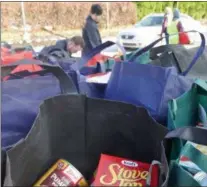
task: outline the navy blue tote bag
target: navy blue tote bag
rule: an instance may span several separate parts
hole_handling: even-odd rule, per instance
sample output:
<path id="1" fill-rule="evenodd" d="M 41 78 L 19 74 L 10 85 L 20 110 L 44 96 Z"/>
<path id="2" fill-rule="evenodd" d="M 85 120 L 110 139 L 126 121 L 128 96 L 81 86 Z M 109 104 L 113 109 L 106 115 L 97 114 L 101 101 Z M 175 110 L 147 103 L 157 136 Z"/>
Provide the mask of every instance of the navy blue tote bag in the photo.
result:
<path id="1" fill-rule="evenodd" d="M 9 148 L 18 141 L 26 136 L 30 129 L 35 119 L 38 112 L 39 106 L 42 101 L 50 97 L 62 94 L 72 93 L 77 93 L 76 89 L 70 77 L 58 66 L 44 64 L 40 61 L 32 60 L 21 60 L 11 66 L 15 66 L 21 64 L 36 64 L 41 66 L 46 70 L 39 72 L 34 72 L 37 74 L 41 73 L 41 75 L 46 74 L 43 76 L 32 77 L 28 77 L 21 79 L 15 79 L 2 82 L 2 100 L 1 115 L 2 119 L 1 124 L 2 130 L 1 128 L 2 146 L 4 148 Z"/>
<path id="2" fill-rule="evenodd" d="M 123 54 L 123 58 L 126 59 L 126 52 L 125 50 L 120 44 L 112 42 L 113 41 L 108 41 L 100 45 L 95 48 L 88 54 L 82 57 L 80 62 L 74 65 L 76 65 L 75 67 L 73 64 L 73 69 L 77 70 L 77 72 L 80 76 L 77 77 L 80 77 L 79 82 L 79 89 L 80 93 L 85 94 L 89 97 L 96 98 L 104 98 L 105 92 L 105 91 L 107 84 L 103 83 L 91 83 L 87 82 L 86 77 L 82 75 L 81 75 L 82 69 L 83 71 L 85 67 L 84 67 L 91 58 L 98 54 L 105 49 L 113 45 L 117 45 L 121 50 Z M 106 70 L 104 67 L 99 67 L 100 71 L 98 72 L 106 72 Z M 100 66 L 100 64 L 98 65 Z"/>
<path id="3" fill-rule="evenodd" d="M 199 33 L 202 39 L 201 45 L 200 46 L 189 66 L 182 74 L 179 74 L 175 67 L 170 67 L 166 68 L 149 64 L 143 64 L 133 63 L 134 59 L 138 56 L 151 49 L 155 45 L 164 38 L 159 39 L 142 49 L 133 56 L 127 61 L 120 63 L 116 63 L 114 67 L 106 89 L 105 95 L 105 99 L 113 100 L 122 101 L 140 106 L 144 106 L 157 121 L 161 123 L 166 124 L 167 111 L 167 105 L 168 101 L 179 96 L 191 88 L 193 80 L 185 77 L 202 54 L 205 48 L 205 39 L 203 34 Z"/>
<path id="4" fill-rule="evenodd" d="M 99 63 L 98 62 L 96 67 L 87 67 L 85 66 L 89 60 L 102 51 L 108 47 L 109 47 L 115 44 L 114 42 L 109 41 L 100 45 L 93 49 L 90 53 L 85 56 L 81 58 L 74 58 L 68 57 L 67 53 L 61 49 L 52 47 L 45 50 L 43 49 L 41 53 L 39 54 L 37 58 L 43 61 L 43 62 L 55 65 L 59 65 L 72 79 L 79 93 L 84 94 L 85 94 L 89 97 L 96 98 L 103 98 L 106 86 L 106 84 L 92 83 L 88 83 L 86 80 L 86 75 L 89 75 L 99 73 L 103 73 L 108 72 L 104 64 L 103 66 Z M 120 44 L 116 43 L 118 46 L 122 51 L 125 58 L 125 53 L 126 53 L 124 49 Z"/>

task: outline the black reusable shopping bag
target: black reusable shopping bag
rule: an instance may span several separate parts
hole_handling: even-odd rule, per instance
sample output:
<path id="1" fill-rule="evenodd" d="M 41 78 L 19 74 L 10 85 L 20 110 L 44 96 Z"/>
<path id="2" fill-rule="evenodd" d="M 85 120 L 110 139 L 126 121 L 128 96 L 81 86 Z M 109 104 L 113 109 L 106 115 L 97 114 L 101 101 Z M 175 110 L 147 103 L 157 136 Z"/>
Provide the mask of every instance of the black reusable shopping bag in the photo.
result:
<path id="1" fill-rule="evenodd" d="M 7 160 L 5 186 L 31 186 L 57 159 L 62 158 L 67 160 L 75 166 L 87 179 L 91 178 L 97 166 L 101 153 L 107 154 L 150 163 L 154 160 L 162 162 L 161 173 L 165 175 L 165 181 L 162 186 L 166 186 L 169 175 L 168 168 L 162 142 L 163 138 L 170 139 L 178 137 L 183 139 L 192 141 L 196 143 L 204 144 L 207 142 L 206 131 L 196 128 L 186 128 L 178 129 L 166 135 L 167 131 L 165 127 L 159 125 L 152 119 L 144 108 L 138 108 L 132 105 L 118 102 L 95 99 L 88 98 L 82 95 L 64 95 L 51 98 L 44 101 L 40 108 L 40 112 L 34 123 L 33 127 L 26 139 L 21 141 L 13 148 L 7 152 Z"/>
<path id="2" fill-rule="evenodd" d="M 34 123 L 33 127 L 27 137 L 16 145 L 16 146 L 7 152 L 7 170 L 5 182 L 4 186 L 31 186 L 57 159 L 62 158 L 67 160 L 75 166 L 87 179 L 91 178 L 98 164 L 101 153 L 117 156 L 150 163 L 154 160 L 161 161 L 161 142 L 167 132 L 166 128 L 158 124 L 152 119 L 144 108 L 138 108 L 132 105 L 123 103 L 89 98 L 82 95 L 62 95 L 45 100 L 40 107 L 40 112 Z"/>
<path id="3" fill-rule="evenodd" d="M 186 46 L 180 45 L 163 45 L 165 46 L 161 46 L 151 49 L 150 54 L 150 58 L 153 60 L 149 63 L 156 65 L 164 67 L 168 67 L 175 66 L 179 73 L 185 73 L 191 62 L 191 61 L 198 50 L 199 47 L 189 48 L 184 47 Z M 187 75 L 187 77 L 194 78 L 200 78 L 204 80 L 207 80 L 207 72 L 206 74 L 207 66 L 207 49 L 204 44 L 203 48 L 205 48 L 203 53 L 201 54 L 196 63 L 192 68 Z"/>

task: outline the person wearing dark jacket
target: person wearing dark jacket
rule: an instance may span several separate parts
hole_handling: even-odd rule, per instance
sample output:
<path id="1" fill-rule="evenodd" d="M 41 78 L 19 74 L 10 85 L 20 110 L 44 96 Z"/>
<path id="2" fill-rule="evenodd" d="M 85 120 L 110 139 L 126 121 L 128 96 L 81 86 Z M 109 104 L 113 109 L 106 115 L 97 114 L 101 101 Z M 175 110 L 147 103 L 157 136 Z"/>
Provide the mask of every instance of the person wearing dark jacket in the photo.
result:
<path id="1" fill-rule="evenodd" d="M 62 58 L 72 58 L 72 54 L 83 50 L 84 46 L 85 46 L 83 38 L 80 36 L 75 36 L 70 39 L 61 40 L 57 41 L 55 45 L 49 46 L 46 47 L 42 49 L 37 58 L 38 59 L 44 61 L 48 61 L 48 59 L 50 56 L 54 56 L 61 59 Z"/>
<path id="2" fill-rule="evenodd" d="M 82 37 L 78 36 L 73 36 L 75 37 L 70 38 L 72 39 L 58 40 L 56 43 L 54 47 L 57 48 L 61 49 L 69 53 L 69 56 L 73 55 L 72 54 L 72 53 L 76 53 L 83 50 L 84 46 L 84 41 Z"/>
<path id="3" fill-rule="evenodd" d="M 101 16 L 103 11 L 101 6 L 98 4 L 93 4 L 90 11 L 90 15 L 86 18 L 86 22 L 85 24 L 82 32 L 84 41 L 85 43 L 85 47 L 83 51 L 83 54 L 89 53 L 92 49 L 96 47 L 102 43 L 101 37 L 98 28 L 98 24 L 100 17 Z"/>

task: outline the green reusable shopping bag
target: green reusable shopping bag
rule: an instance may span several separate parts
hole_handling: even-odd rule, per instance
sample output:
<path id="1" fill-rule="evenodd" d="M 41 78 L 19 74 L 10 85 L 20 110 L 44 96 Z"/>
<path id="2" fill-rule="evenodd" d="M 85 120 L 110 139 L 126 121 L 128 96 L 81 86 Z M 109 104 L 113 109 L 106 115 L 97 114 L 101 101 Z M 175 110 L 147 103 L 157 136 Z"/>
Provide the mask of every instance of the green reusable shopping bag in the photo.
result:
<path id="1" fill-rule="evenodd" d="M 148 51 L 139 56 L 133 61 L 140 64 L 148 64 L 150 60 L 150 52 Z M 136 51 L 126 54 L 126 58 L 128 59 L 133 55 L 137 53 L 140 49 L 137 49 Z M 121 58 L 123 60 L 124 60 L 122 56 Z"/>
<path id="2" fill-rule="evenodd" d="M 192 170 L 192 168 L 191 166 L 191 170 L 187 170 L 182 166 L 179 164 L 179 160 L 175 160 L 177 161 L 171 161 L 170 166 L 170 174 L 168 186 L 201 186 L 201 184 L 199 184 L 197 180 L 199 179 L 200 181 L 204 179 L 196 177 L 194 178 L 193 176 L 199 171 Z M 207 150 L 206 146 L 202 149 L 206 151 L 201 152 L 199 149 L 199 148 L 194 147 L 189 141 L 183 148 L 181 152 L 180 156 L 187 158 L 193 163 L 197 165 L 203 172 L 207 173 Z M 195 144 L 196 146 L 200 146 L 201 145 Z M 187 162 L 188 164 L 189 167 L 189 162 Z"/>
<path id="3" fill-rule="evenodd" d="M 171 130 L 181 127 L 188 126 L 196 126 L 198 122 L 199 114 L 198 116 L 198 111 L 199 103 L 207 112 L 207 82 L 199 79 L 197 80 L 196 80 L 192 87 L 189 91 L 185 93 L 181 96 L 176 99 L 171 100 L 168 104 L 168 129 Z M 180 140 L 176 140 L 172 142 L 172 150 L 171 159 L 175 159 L 178 158 L 180 151 L 183 146 L 185 142 L 184 142 Z"/>
<path id="4" fill-rule="evenodd" d="M 207 174 L 207 150 L 206 146 L 207 146 L 206 144 L 203 149 L 205 149 L 206 147 L 205 153 L 204 150 L 202 153 L 199 149 L 199 147 L 197 148 L 193 146 L 193 145 L 188 142 L 189 143 L 185 144 L 184 148 L 182 150 L 180 155 L 184 156 L 188 158 L 200 168 L 201 170 L 206 172 Z M 200 146 L 201 145 L 195 144 L 196 146 Z"/>
<path id="5" fill-rule="evenodd" d="M 135 63 L 144 64 L 145 64 L 149 63 L 150 59 L 150 54 L 148 50 L 147 52 L 146 52 L 139 56 L 134 60 Z M 108 59 L 106 63 L 105 63 L 107 67 L 105 68 L 111 71 L 114 65 L 114 63 L 116 63 L 114 59 L 113 58 L 109 58 L 111 59 Z M 136 51 L 126 54 L 126 60 L 127 60 L 133 55 L 137 53 L 140 49 L 137 49 Z M 124 60 L 124 56 L 123 55 L 120 58 L 122 62 Z"/>
<path id="6" fill-rule="evenodd" d="M 172 161 L 170 164 L 170 175 L 168 185 L 172 187 L 175 186 L 200 186 L 198 182 L 193 179 L 190 173 L 189 173 L 180 166 L 178 164 L 176 161 Z"/>

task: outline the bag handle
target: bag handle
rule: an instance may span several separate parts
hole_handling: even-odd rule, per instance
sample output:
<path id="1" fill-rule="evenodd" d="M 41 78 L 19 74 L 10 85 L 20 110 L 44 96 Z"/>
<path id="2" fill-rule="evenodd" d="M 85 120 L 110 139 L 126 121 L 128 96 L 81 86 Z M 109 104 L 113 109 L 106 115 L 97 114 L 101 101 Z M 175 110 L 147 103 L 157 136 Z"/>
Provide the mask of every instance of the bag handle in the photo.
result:
<path id="1" fill-rule="evenodd" d="M 103 50 L 115 44 L 120 48 L 123 54 L 124 58 L 125 61 L 126 59 L 126 50 L 124 48 L 120 43 L 116 43 L 111 41 L 106 41 L 108 42 L 103 43 L 95 48 L 89 53 L 82 57 L 82 59 L 79 64 L 78 67 L 79 65 L 79 70 L 92 58 L 96 55 L 100 53 Z"/>
<path id="2" fill-rule="evenodd" d="M 169 139 L 178 138 L 183 139 L 181 140 L 191 141 L 198 144 L 207 145 L 207 129 L 203 128 L 191 127 L 185 127 L 181 128 L 178 128 L 174 130 L 169 132 L 165 137 L 165 139 Z"/>
<path id="3" fill-rule="evenodd" d="M 64 72 L 60 66 L 48 64 L 42 62 L 38 60 L 24 59 L 19 61 L 18 61 L 14 63 L 0 67 L 3 69 L 7 67 L 15 67 L 19 65 L 25 64 L 29 64 L 32 65 L 32 64 L 41 66 L 42 67 L 48 72 L 50 72 L 59 80 L 61 92 L 63 94 L 68 94 L 68 93 L 72 94 L 76 94 L 78 93 L 76 88 L 71 78 Z M 33 76 L 35 74 L 41 74 L 39 73 L 43 71 L 39 71 L 37 72 L 33 72 Z"/>
<path id="4" fill-rule="evenodd" d="M 188 31 L 183 33 L 194 32 L 198 32 L 201 38 L 201 42 L 200 46 L 198 50 L 194 56 L 194 57 L 191 62 L 187 69 L 183 72 L 182 73 L 181 75 L 185 76 L 189 73 L 192 68 L 196 63 L 199 58 L 203 53 L 205 49 L 205 38 L 203 34 L 197 31 L 193 30 L 194 31 Z"/>
<path id="5" fill-rule="evenodd" d="M 164 39 L 166 37 L 162 37 L 158 39 L 146 46 L 147 47 L 142 48 L 135 53 L 131 56 L 130 56 L 128 60 L 129 62 L 133 62 L 137 57 L 148 51 L 152 48 L 158 43 Z"/>
<path id="6" fill-rule="evenodd" d="M 205 38 L 203 34 L 197 31 L 193 30 L 191 31 L 187 31 L 184 33 L 193 32 L 198 32 L 201 38 L 201 44 L 198 50 L 194 56 L 194 57 L 187 69 L 180 75 L 186 76 L 195 64 L 200 56 L 203 54 L 205 47 Z M 148 51 L 165 38 L 167 37 L 162 37 L 160 38 L 143 48 L 139 50 L 131 56 L 128 60 L 129 62 L 133 62 L 137 57 Z M 176 34 L 171 34 L 173 35 L 169 35 L 169 36 L 178 35 Z"/>

